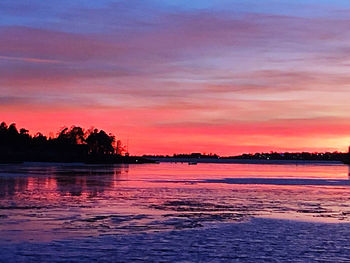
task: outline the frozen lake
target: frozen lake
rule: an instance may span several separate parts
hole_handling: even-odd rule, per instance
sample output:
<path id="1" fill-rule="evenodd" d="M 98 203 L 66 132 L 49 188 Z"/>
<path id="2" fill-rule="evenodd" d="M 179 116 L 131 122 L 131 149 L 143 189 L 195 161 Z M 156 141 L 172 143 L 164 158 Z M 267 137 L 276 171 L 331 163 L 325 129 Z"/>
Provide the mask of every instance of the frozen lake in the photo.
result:
<path id="1" fill-rule="evenodd" d="M 180 262 L 350 262 L 350 186 L 348 166 L 334 163 L 284 164 L 204 164 L 193 165 L 169 163 L 136 165 L 116 165 L 112 166 L 69 164 L 28 164 L 19 165 L 0 165 L 0 262 L 68 262 L 138 262 L 163 261 Z"/>

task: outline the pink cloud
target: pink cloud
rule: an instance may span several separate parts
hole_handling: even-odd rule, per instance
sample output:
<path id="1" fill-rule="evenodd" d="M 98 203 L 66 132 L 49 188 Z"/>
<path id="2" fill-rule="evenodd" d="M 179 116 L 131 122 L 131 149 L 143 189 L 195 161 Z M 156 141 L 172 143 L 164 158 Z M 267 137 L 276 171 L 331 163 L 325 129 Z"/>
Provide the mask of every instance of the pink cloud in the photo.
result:
<path id="1" fill-rule="evenodd" d="M 108 8 L 83 10 L 78 17 L 80 21 L 104 28 L 97 22 L 105 17 L 106 27 L 101 31 L 87 30 L 66 32 L 62 30 L 17 26 L 0 26 L 0 108 L 3 119 L 8 122 L 15 121 L 33 131 L 55 132 L 61 126 L 75 124 L 87 127 L 93 125 L 120 135 L 124 139 L 131 137 L 134 153 L 164 153 L 202 151 L 230 154 L 247 151 L 285 149 L 345 149 L 350 131 L 349 120 L 346 115 L 350 109 L 347 91 L 349 80 L 346 58 L 349 52 L 346 33 L 350 22 L 344 19 L 312 18 L 255 14 L 235 14 L 223 11 L 217 12 L 200 11 L 193 13 L 155 12 L 151 20 L 147 22 L 132 16 L 127 6 L 115 4 Z M 71 22 L 78 20 L 68 12 L 65 17 Z M 120 18 L 115 11 L 121 9 L 125 11 Z"/>

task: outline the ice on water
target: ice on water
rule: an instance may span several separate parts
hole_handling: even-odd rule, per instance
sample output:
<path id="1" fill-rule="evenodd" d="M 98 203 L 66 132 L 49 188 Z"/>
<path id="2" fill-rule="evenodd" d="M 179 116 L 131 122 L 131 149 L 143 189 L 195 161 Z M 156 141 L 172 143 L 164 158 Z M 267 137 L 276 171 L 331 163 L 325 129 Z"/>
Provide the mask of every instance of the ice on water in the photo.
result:
<path id="1" fill-rule="evenodd" d="M 26 163 L 22 165 L 0 165 L 0 251 L 3 257 L 0 261 L 30 261 L 63 262 L 67 261 L 86 262 L 97 260 L 104 262 L 156 261 L 233 262 L 306 262 L 311 261 L 334 262 L 347 262 L 350 257 L 348 242 L 350 207 L 348 167 L 340 164 L 279 165 L 267 164 L 199 164 L 195 167 L 184 164 L 171 164 L 119 165 L 45 164 Z"/>

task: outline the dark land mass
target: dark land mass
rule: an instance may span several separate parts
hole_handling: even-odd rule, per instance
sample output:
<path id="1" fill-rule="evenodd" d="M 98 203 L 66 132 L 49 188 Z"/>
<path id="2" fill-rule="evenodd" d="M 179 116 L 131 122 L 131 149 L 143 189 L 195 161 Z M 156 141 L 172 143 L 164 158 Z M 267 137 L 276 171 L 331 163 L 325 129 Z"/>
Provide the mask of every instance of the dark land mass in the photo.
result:
<path id="1" fill-rule="evenodd" d="M 341 162 L 350 164 L 349 153 L 333 152 L 318 153 L 300 152 L 288 153 L 290 152 L 280 153 L 275 152 L 266 153 L 244 154 L 235 156 L 221 157 L 216 154 L 202 154 L 198 153 L 184 154 L 175 154 L 171 156 L 167 155 L 144 155 L 143 157 L 157 161 L 162 162 L 188 162 L 189 164 L 202 163 L 287 163 L 285 162 L 303 163 L 312 161 L 313 162 Z"/>
<path id="2" fill-rule="evenodd" d="M 333 152 L 318 153 L 300 152 L 288 153 L 290 152 L 280 153 L 274 152 L 266 153 L 244 154 L 235 156 L 221 157 L 216 154 L 203 154 L 199 153 L 166 155 L 145 155 L 141 157 L 137 156 L 130 156 L 119 140 L 112 134 L 107 134 L 104 130 L 92 129 L 84 130 L 83 128 L 75 126 L 68 128 L 64 128 L 54 137 L 49 138 L 38 132 L 34 136 L 29 134 L 29 131 L 23 128 L 18 131 L 14 123 L 8 126 L 3 121 L 0 125 L 0 163 L 44 162 L 61 162 L 70 163 L 77 162 L 97 164 L 129 163 L 179 162 L 188 162 L 189 164 L 204 163 L 268 163 L 277 162 L 282 163 L 286 161 L 300 163 L 308 161 L 328 162 L 333 161 L 350 164 L 349 153 Z"/>
<path id="3" fill-rule="evenodd" d="M 60 162 L 71 163 L 75 162 L 90 163 L 106 163 L 110 164 L 117 163 L 151 163 L 155 161 L 142 157 L 125 155 L 122 155 L 125 151 L 120 141 L 116 139 L 114 135 L 105 133 L 105 131 L 96 129 L 85 130 L 80 127 L 74 126 L 62 129 L 54 138 L 48 138 L 39 132 L 33 136 L 29 134 L 29 131 L 23 128 L 18 131 L 15 124 L 8 126 L 4 122 L 0 124 L 0 163 L 44 162 Z"/>

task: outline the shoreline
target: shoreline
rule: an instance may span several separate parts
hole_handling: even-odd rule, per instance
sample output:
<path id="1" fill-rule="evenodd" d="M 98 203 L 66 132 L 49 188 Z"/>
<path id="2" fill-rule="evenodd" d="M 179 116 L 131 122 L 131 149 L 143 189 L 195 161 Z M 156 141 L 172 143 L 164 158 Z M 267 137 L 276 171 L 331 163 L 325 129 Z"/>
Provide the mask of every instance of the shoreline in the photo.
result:
<path id="1" fill-rule="evenodd" d="M 166 157 L 162 158 L 154 157 L 147 157 L 147 159 L 152 160 L 157 162 L 178 163 L 189 163 L 193 164 L 200 163 L 226 164 L 283 164 L 302 164 L 300 165 L 307 164 L 315 164 L 315 163 L 335 165 L 340 164 L 345 164 L 341 161 L 327 160 L 282 160 L 250 159 L 236 159 L 220 158 L 216 159 L 212 158 L 182 158 Z"/>
<path id="2" fill-rule="evenodd" d="M 71 164 L 76 163 L 89 165 L 87 164 L 138 164 L 153 163 L 157 162 L 150 159 L 138 156 L 98 156 L 96 157 L 90 157 L 79 159 L 74 159 L 70 160 L 64 159 L 50 158 L 36 159 L 14 159 L 12 160 L 0 159 L 0 164 L 14 164 L 35 163 L 48 163 L 67 164 Z"/>

